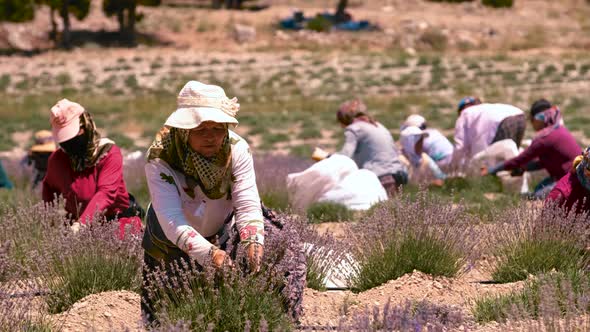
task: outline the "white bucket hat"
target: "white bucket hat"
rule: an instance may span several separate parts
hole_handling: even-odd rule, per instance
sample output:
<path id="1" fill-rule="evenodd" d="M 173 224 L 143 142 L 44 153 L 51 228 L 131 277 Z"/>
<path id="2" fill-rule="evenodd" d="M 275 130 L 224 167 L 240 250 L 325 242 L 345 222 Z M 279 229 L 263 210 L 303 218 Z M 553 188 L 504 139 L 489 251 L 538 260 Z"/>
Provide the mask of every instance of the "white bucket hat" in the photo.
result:
<path id="1" fill-rule="evenodd" d="M 428 133 L 427 133 L 416 126 L 409 126 L 405 128 L 400 132 L 400 137 L 406 137 L 419 135 L 428 136 Z"/>
<path id="2" fill-rule="evenodd" d="M 177 109 L 168 118 L 164 124 L 167 126 L 184 129 L 190 129 L 198 127 L 202 122 L 209 121 L 220 123 L 226 123 L 235 127 L 238 123 L 235 116 L 238 111 L 240 106 L 237 102 L 237 98 L 229 99 L 221 87 L 214 85 L 209 85 L 196 81 L 189 81 L 181 90 L 177 98 Z"/>
<path id="3" fill-rule="evenodd" d="M 416 127 L 420 127 L 425 124 L 426 121 L 425 118 L 417 114 L 413 114 L 409 116 L 408 116 L 404 123 L 404 127 L 414 126 Z"/>

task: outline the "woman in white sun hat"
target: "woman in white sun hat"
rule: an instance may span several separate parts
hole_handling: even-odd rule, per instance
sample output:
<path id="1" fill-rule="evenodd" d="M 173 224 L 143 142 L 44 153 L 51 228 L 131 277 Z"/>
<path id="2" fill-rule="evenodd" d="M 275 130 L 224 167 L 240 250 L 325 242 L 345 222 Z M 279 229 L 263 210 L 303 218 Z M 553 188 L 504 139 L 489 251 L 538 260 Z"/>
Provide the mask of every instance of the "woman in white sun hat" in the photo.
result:
<path id="1" fill-rule="evenodd" d="M 263 213 L 255 179 L 252 156 L 247 142 L 231 130 L 238 122 L 235 117 L 240 107 L 236 98 L 229 99 L 221 87 L 190 80 L 181 90 L 177 99 L 177 109 L 168 118 L 148 151 L 148 163 L 144 166 L 152 202 L 148 209 L 143 244 L 145 255 L 144 281 L 149 280 L 148 273 L 163 263 L 166 271 L 171 272 L 175 263 L 181 264 L 181 260 L 196 262 L 198 268 L 210 266 L 219 268 L 226 264 L 231 266 L 237 246 L 244 248 L 249 271 L 259 271 L 261 263 L 265 233 Z M 142 312 L 150 323 L 156 319 L 148 285 L 144 283 L 142 294 Z"/>
<path id="2" fill-rule="evenodd" d="M 432 128 L 428 128 L 426 120 L 423 116 L 417 114 L 413 114 L 408 116 L 401 128 L 401 133 L 408 127 L 416 127 L 421 130 L 424 135 L 422 137 L 419 141 L 415 142 L 417 157 L 424 153 L 427 155 L 441 168 L 449 166 L 452 160 L 454 148 L 452 144 L 439 130 Z M 410 132 L 415 131 L 413 128 Z M 420 162 L 419 157 L 417 162 Z"/>
<path id="3" fill-rule="evenodd" d="M 432 184 L 438 185 L 442 185 L 447 175 L 442 171 L 435 161 L 429 156 L 423 148 L 425 140 L 429 137 L 429 133 L 416 126 L 407 126 L 400 132 L 400 142 L 402 146 L 402 151 L 410 163 L 411 168 L 410 175 L 413 181 L 429 180 L 433 180 Z"/>

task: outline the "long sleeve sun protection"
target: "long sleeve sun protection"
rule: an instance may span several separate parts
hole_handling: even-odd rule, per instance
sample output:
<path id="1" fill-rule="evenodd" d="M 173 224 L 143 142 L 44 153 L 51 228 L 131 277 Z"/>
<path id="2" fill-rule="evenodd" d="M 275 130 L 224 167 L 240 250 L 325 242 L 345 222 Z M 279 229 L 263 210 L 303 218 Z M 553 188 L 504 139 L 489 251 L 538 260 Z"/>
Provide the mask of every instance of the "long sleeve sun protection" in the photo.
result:
<path id="1" fill-rule="evenodd" d="M 378 176 L 392 174 L 402 171 L 406 171 L 405 166 L 399 161 L 399 153 L 395 145 L 392 135 L 384 126 L 379 123 L 375 125 L 364 121 L 356 121 L 345 128 L 345 142 L 339 153 L 353 159 L 359 168 L 367 169 L 373 172 Z"/>
<path id="2" fill-rule="evenodd" d="M 231 212 L 235 210 L 235 222 L 242 242 L 264 244 L 263 221 L 260 200 L 257 188 L 252 157 L 247 143 L 236 134 L 230 131 L 232 162 L 231 168 L 233 179 L 229 197 L 224 197 L 217 199 L 210 199 L 202 191 L 198 185 L 190 189 L 185 176 L 182 172 L 173 169 L 164 161 L 158 158 L 149 161 L 145 167 L 147 180 L 153 207 L 161 227 L 167 239 L 194 259 L 200 264 L 204 264 L 214 246 L 204 238 L 215 235 L 224 225 L 224 221 Z"/>
<path id="3" fill-rule="evenodd" d="M 454 138 L 455 142 L 455 154 L 461 158 L 470 158 L 490 145 L 494 138 L 501 122 L 508 117 L 516 115 L 523 114 L 522 110 L 510 105 L 502 104 L 489 104 L 485 103 L 469 107 L 462 111 L 456 122 Z"/>
<path id="4" fill-rule="evenodd" d="M 87 168 L 82 171 L 74 171 L 71 166 L 70 160 L 67 154 L 60 149 L 55 151 L 49 158 L 47 172 L 43 182 L 42 198 L 46 202 L 54 201 L 55 195 L 61 195 L 65 200 L 65 209 L 71 215 L 72 219 L 77 219 L 83 223 L 90 221 L 96 212 L 104 212 L 106 217 L 113 217 L 118 213 L 125 211 L 129 206 L 129 198 L 123 176 L 123 167 L 121 151 L 117 146 L 113 145 L 103 158 L 98 161 L 96 165 Z"/>

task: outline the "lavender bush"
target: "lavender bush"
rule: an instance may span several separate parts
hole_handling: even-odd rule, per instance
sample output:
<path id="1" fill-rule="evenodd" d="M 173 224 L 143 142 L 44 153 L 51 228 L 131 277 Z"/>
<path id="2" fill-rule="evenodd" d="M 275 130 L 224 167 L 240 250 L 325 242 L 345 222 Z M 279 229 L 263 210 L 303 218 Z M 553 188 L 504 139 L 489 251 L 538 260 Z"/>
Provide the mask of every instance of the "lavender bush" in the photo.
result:
<path id="1" fill-rule="evenodd" d="M 508 211 L 498 219 L 500 225 L 490 245 L 495 247 L 493 254 L 498 261 L 492 275 L 493 279 L 498 282 L 511 282 L 526 279 L 528 275 L 533 274 L 545 273 L 553 270 L 562 271 L 586 267 L 590 261 L 590 255 L 587 251 L 589 229 L 586 222 L 587 216 L 566 211 L 552 203 L 544 206 L 523 206 Z"/>
<path id="2" fill-rule="evenodd" d="M 426 331 L 446 331 L 450 329 L 457 328 L 464 324 L 464 317 L 459 309 L 445 305 L 437 305 L 426 301 L 416 302 L 406 301 L 405 304 L 394 306 L 388 301 L 381 311 L 376 305 L 371 311 L 368 307 L 362 312 L 355 315 L 350 322 L 341 321 L 337 330 L 342 332 L 347 331 L 409 331 L 415 332 Z"/>
<path id="3" fill-rule="evenodd" d="M 34 252 L 43 251 L 47 246 L 51 246 L 54 240 L 60 237 L 63 231 L 64 220 L 62 211 L 63 207 L 62 202 L 58 202 L 55 206 L 46 206 L 42 203 L 34 204 L 30 198 L 14 205 L 12 203 L 0 204 L 0 225 L 3 230 L 0 234 L 0 241 L 2 248 L 0 255 L 0 278 L 9 279 L 13 277 L 21 277 L 39 271 L 37 262 L 34 262 Z"/>
<path id="4" fill-rule="evenodd" d="M 301 303 L 305 281 L 305 259 L 297 230 L 293 225 L 293 219 L 285 216 L 278 216 L 285 226 L 280 231 L 275 228 L 269 229 L 265 241 L 265 254 L 260 272 L 252 274 L 243 272 L 242 263 L 245 257 L 241 247 L 237 249 L 236 268 L 227 268 L 221 271 L 215 271 L 210 268 L 201 269 L 194 264 L 185 263 L 181 266 L 175 265 L 173 274 L 157 271 L 149 274 L 147 283 L 148 295 L 156 305 L 157 316 L 162 326 L 176 326 L 181 322 L 188 322 L 192 331 L 230 331 L 255 330 L 277 330 L 284 331 L 292 329 L 292 322 L 298 320 L 302 311 Z"/>
<path id="5" fill-rule="evenodd" d="M 428 189 L 429 194 L 436 197 L 441 203 L 448 204 L 459 204 L 463 205 L 465 212 L 470 214 L 484 222 L 496 222 L 497 210 L 502 210 L 520 204 L 521 200 L 518 194 L 504 192 L 500 179 L 492 176 L 483 177 L 477 176 L 469 177 L 452 177 L 447 179 L 442 187 L 434 186 L 429 186 Z M 415 195 L 424 191 L 424 187 L 415 185 L 411 183 L 404 188 L 404 192 L 411 195 Z M 486 194 L 493 194 L 495 198 L 491 200 L 486 197 Z"/>
<path id="6" fill-rule="evenodd" d="M 254 164 L 256 175 L 258 189 L 262 200 L 265 205 L 273 209 L 281 211 L 286 211 L 289 207 L 289 202 L 288 193 L 286 187 L 286 177 L 289 173 L 300 172 L 311 166 L 312 162 L 294 156 L 270 155 L 258 155 L 254 157 Z"/>
<path id="7" fill-rule="evenodd" d="M 44 248 L 38 255 L 37 262 L 44 273 L 41 276 L 44 285 L 49 289 L 50 293 L 46 299 L 49 311 L 53 313 L 61 312 L 67 309 L 76 302 L 88 295 L 113 290 L 128 290 L 135 291 L 139 289 L 141 277 L 140 273 L 143 251 L 140 245 L 140 235 L 127 235 L 124 239 L 119 239 L 119 225 L 116 221 L 102 225 L 96 221 L 91 226 L 82 228 L 78 233 L 66 232 L 59 236 L 52 239 L 52 245 Z"/>
<path id="8" fill-rule="evenodd" d="M 22 301 L 15 301 L 6 299 L 2 299 L 0 302 L 0 331 L 23 331 L 48 332 L 52 331 L 52 327 L 48 321 L 42 317 L 35 316 L 35 313 L 30 312 L 30 304 Z"/>
<path id="9" fill-rule="evenodd" d="M 345 205 L 339 203 L 333 202 L 318 202 L 310 205 L 307 210 L 307 218 L 310 223 L 332 222 L 341 221 L 352 221 L 354 217 L 353 211 L 348 209 Z"/>
<path id="10" fill-rule="evenodd" d="M 350 281 L 355 291 L 363 291 L 399 277 L 414 270 L 418 270 L 428 274 L 451 277 L 456 275 L 468 260 L 473 257 L 475 244 L 473 228 L 460 206 L 454 207 L 448 204 L 441 204 L 425 192 L 413 199 L 407 195 L 382 203 L 373 209 L 356 225 L 350 226 L 350 249 L 356 261 L 356 272 L 352 276 Z"/>
<path id="11" fill-rule="evenodd" d="M 39 283 L 33 279 L 27 279 L 23 280 L 14 280 L 0 284 L 0 331 L 51 331 L 51 326 L 46 314 L 43 309 L 44 307 L 41 299 L 33 297 L 39 287 Z"/>
<path id="12" fill-rule="evenodd" d="M 505 295 L 477 299 L 472 312 L 476 320 L 480 322 L 515 320 L 535 319 L 539 318 L 548 319 L 582 315 L 588 312 L 590 308 L 590 280 L 587 274 L 582 271 L 573 269 L 562 272 L 553 272 L 541 275 L 536 279 L 529 280 L 522 290 Z"/>

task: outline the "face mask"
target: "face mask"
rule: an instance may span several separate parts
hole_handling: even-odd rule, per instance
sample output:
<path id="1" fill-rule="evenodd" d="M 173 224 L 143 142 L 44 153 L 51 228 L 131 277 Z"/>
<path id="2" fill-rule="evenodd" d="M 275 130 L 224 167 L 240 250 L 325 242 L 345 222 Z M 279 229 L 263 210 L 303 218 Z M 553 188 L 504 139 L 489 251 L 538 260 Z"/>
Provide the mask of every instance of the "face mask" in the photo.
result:
<path id="1" fill-rule="evenodd" d="M 88 140 L 85 134 L 79 135 L 71 139 L 61 143 L 59 143 L 60 146 L 68 155 L 80 157 L 84 156 L 87 150 Z"/>

